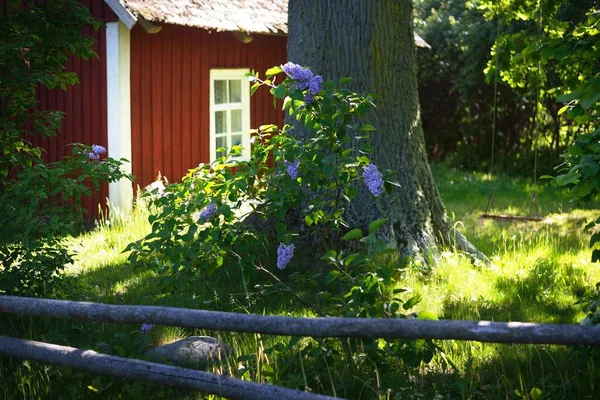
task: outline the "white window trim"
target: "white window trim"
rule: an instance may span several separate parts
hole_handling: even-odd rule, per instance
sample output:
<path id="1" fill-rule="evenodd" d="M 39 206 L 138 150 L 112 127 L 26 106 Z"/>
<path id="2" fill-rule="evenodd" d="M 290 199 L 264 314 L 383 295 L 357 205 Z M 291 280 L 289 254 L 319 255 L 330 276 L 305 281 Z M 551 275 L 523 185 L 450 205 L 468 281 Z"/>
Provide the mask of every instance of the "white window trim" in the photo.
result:
<path id="1" fill-rule="evenodd" d="M 210 163 L 216 159 L 216 144 L 215 121 L 214 115 L 216 111 L 235 109 L 239 109 L 239 105 L 234 105 L 230 103 L 222 104 L 215 104 L 214 99 L 214 80 L 242 80 L 242 91 L 241 95 L 242 113 L 242 124 L 241 128 L 242 136 L 242 159 L 246 160 L 250 159 L 251 142 L 250 141 L 250 86 L 249 81 L 245 75 L 246 73 L 250 72 L 249 69 L 210 69 L 210 88 L 209 92 L 210 100 L 210 129 L 209 135 L 210 157 Z M 229 131 L 231 122 L 228 118 L 227 125 Z"/>

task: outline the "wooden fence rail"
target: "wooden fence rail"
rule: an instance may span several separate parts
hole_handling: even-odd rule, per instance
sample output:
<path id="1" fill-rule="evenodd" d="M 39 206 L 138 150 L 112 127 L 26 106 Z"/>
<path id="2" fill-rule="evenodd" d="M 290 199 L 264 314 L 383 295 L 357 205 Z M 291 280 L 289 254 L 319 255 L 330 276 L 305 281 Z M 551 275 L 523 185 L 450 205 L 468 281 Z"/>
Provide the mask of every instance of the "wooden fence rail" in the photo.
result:
<path id="1" fill-rule="evenodd" d="M 245 381 L 235 378 L 184 368 L 102 354 L 89 350 L 82 350 L 75 348 L 39 342 L 0 336 L 0 354 L 20 358 L 85 370 L 93 372 L 183 388 L 199 390 L 204 392 L 235 399 L 251 399 L 255 400 L 272 399 L 326 400 L 332 397 L 275 386 Z"/>
<path id="2" fill-rule="evenodd" d="M 322 318 L 302 318 L 253 315 L 166 307 L 146 306 L 109 305 L 96 303 L 0 296 L 0 313 L 12 313 L 28 315 L 92 320 L 119 323 L 148 323 L 223 331 L 250 332 L 254 333 L 317 337 L 370 337 L 383 338 L 472 340 L 481 342 L 580 345 L 600 346 L 600 326 L 565 325 L 512 322 L 507 323 L 483 321 L 425 320 L 403 319 L 353 318 L 326 317 Z"/>

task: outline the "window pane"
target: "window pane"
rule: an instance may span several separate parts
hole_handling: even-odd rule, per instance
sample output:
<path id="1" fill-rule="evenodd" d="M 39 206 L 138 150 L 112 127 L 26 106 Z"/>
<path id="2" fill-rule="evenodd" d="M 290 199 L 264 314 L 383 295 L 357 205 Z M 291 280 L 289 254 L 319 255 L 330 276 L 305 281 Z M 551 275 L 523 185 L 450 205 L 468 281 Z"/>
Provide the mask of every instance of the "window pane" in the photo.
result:
<path id="1" fill-rule="evenodd" d="M 216 148 L 215 150 L 222 147 L 225 148 L 227 147 L 227 138 L 226 136 L 222 136 L 220 137 L 216 137 Z M 224 156 L 225 154 L 225 152 L 217 152 L 216 155 L 218 157 Z"/>
<path id="2" fill-rule="evenodd" d="M 231 110 L 231 132 L 241 132 L 242 130 L 242 110 L 237 109 L 239 110 Z"/>
<path id="3" fill-rule="evenodd" d="M 232 103 L 240 103 L 241 101 L 241 89 L 242 81 L 240 80 L 230 80 L 229 83 L 229 102 Z"/>
<path id="4" fill-rule="evenodd" d="M 225 80 L 215 80 L 214 83 L 214 100 L 215 104 L 221 104 L 228 103 L 227 92 L 227 81 Z"/>
<path id="5" fill-rule="evenodd" d="M 232 146 L 241 146 L 242 144 L 242 136 L 241 134 L 239 135 L 233 135 L 232 138 Z"/>
<path id="6" fill-rule="evenodd" d="M 216 111 L 215 114 L 215 133 L 217 134 L 222 133 L 226 133 L 227 131 L 227 112 L 225 111 Z"/>

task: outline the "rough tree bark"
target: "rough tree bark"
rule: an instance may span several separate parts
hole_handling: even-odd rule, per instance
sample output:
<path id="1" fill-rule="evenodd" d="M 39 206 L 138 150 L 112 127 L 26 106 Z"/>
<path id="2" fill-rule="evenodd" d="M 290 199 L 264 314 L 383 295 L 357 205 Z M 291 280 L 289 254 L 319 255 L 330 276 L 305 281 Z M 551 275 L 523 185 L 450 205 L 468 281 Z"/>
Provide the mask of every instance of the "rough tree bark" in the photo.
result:
<path id="1" fill-rule="evenodd" d="M 375 93 L 377 109 L 369 115 L 369 122 L 379 130 L 372 135 L 374 151 L 372 160 L 380 170 L 394 170 L 401 189 L 396 188 L 392 196 L 382 196 L 376 200 L 364 189 L 346 215 L 354 225 L 363 225 L 377 218 L 388 217 L 389 223 L 382 233 L 390 242 L 398 246 L 402 254 L 412 256 L 435 255 L 440 246 L 453 245 L 483 260 L 489 260 L 459 233 L 453 230 L 434 182 L 427 159 L 421 122 L 417 87 L 416 50 L 413 37 L 411 0 L 363 0 L 359 1 L 335 0 L 290 0 L 288 19 L 288 60 L 309 67 L 316 73 L 322 75 L 325 80 L 353 77 L 352 89 L 360 93 Z"/>

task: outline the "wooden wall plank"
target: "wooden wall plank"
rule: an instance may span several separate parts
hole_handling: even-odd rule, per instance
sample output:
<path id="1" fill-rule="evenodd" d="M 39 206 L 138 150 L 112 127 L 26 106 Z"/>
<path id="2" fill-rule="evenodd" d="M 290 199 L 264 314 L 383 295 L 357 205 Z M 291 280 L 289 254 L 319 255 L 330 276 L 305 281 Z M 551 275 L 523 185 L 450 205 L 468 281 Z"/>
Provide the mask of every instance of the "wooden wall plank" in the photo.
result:
<path id="1" fill-rule="evenodd" d="M 143 187 L 151 183 L 159 171 L 171 181 L 178 181 L 189 169 L 209 160 L 209 73 L 211 68 L 247 68 L 262 72 L 271 67 L 286 62 L 286 37 L 255 35 L 252 43 L 244 44 L 236 40 L 230 32 L 210 33 L 202 29 L 165 25 L 160 33 L 150 35 L 138 27 L 132 30 L 132 54 L 131 66 L 132 82 L 136 82 L 139 76 L 144 76 L 144 85 L 132 84 L 131 103 L 141 105 L 135 117 L 144 121 L 150 118 L 153 122 L 149 128 L 132 120 L 133 150 L 134 157 L 150 158 L 152 167 L 149 171 L 144 164 L 134 161 L 133 170 L 139 185 Z M 263 124 L 283 122 L 283 113 L 273 108 L 270 94 L 266 91 L 259 91 L 251 100 L 251 127 L 257 127 Z M 143 54 L 139 58 L 133 54 Z M 137 140 L 143 135 L 145 140 Z M 152 53 L 151 59 L 145 56 Z"/>

